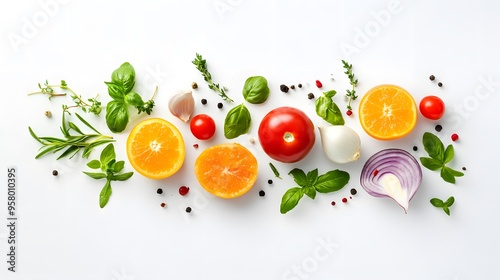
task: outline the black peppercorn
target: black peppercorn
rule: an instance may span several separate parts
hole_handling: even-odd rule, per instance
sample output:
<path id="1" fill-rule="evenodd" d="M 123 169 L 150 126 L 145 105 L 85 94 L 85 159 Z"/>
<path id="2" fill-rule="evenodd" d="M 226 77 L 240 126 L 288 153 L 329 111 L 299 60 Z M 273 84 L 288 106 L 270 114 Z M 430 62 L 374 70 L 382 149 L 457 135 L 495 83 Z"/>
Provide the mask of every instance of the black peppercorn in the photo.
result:
<path id="1" fill-rule="evenodd" d="M 357 190 L 353 188 L 350 190 L 351 195 L 356 195 L 357 194 Z"/>
<path id="2" fill-rule="evenodd" d="M 299 88 L 302 88 L 302 84 L 300 82 L 298 85 Z"/>
<path id="3" fill-rule="evenodd" d="M 268 182 L 268 184 L 273 184 L 273 180 L 269 179 Z"/>
<path id="4" fill-rule="evenodd" d="M 156 192 L 158 193 L 156 194 L 162 194 L 163 192 L 164 191 L 160 188 L 158 188 Z"/>
<path id="5" fill-rule="evenodd" d="M 188 213 L 190 213 L 192 210 L 192 208 L 190 207 L 186 207 L 185 211 Z"/>
<path id="6" fill-rule="evenodd" d="M 289 91 L 289 87 L 283 84 L 281 86 L 280 84 L 280 89 L 282 92 L 287 93 Z"/>
<path id="7" fill-rule="evenodd" d="M 294 90 L 296 88 L 294 87 L 296 86 L 292 85 L 291 84 L 290 89 Z"/>
<path id="8" fill-rule="evenodd" d="M 435 128 L 436 131 L 439 132 L 442 130 L 442 126 L 440 125 L 436 125 Z"/>
<path id="9" fill-rule="evenodd" d="M 314 99 L 314 97 L 315 97 L 313 93 L 309 93 L 308 95 L 308 99 Z"/>
<path id="10" fill-rule="evenodd" d="M 441 87 L 443 86 L 443 83 L 442 82 L 438 82 L 438 86 Z"/>
<path id="11" fill-rule="evenodd" d="M 265 195 L 265 191 L 261 190 L 259 192 L 259 196 L 262 197 L 266 196 Z"/>
<path id="12" fill-rule="evenodd" d="M 201 103 L 202 105 L 206 105 L 207 104 L 207 100 L 205 99 L 201 99 Z"/>
<path id="13" fill-rule="evenodd" d="M 58 176 L 58 171 L 57 170 L 53 170 L 52 173 L 53 176 Z"/>
<path id="14" fill-rule="evenodd" d="M 418 147 L 417 146 L 413 146 L 413 151 L 417 151 L 418 149 Z"/>
<path id="15" fill-rule="evenodd" d="M 436 80 L 435 79 L 435 76 L 434 75 L 430 75 L 429 79 L 432 81 Z"/>
<path id="16" fill-rule="evenodd" d="M 223 108 L 223 103 L 219 102 L 217 105 L 218 108 L 221 109 Z"/>

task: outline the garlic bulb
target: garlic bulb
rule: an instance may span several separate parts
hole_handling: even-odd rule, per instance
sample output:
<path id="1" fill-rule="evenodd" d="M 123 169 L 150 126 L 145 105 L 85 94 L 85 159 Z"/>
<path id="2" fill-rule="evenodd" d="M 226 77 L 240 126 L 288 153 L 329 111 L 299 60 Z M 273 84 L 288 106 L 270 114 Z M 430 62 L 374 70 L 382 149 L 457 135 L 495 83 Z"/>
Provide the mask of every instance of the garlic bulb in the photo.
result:
<path id="1" fill-rule="evenodd" d="M 169 109 L 171 113 L 182 121 L 187 122 L 190 118 L 194 110 L 194 99 L 190 90 L 180 90 L 175 93 L 171 98 L 169 102 Z"/>
<path id="2" fill-rule="evenodd" d="M 325 153 L 330 160 L 337 163 L 345 163 L 354 161 L 360 158 L 361 142 L 359 135 L 351 128 L 341 125 L 336 125 L 332 126 L 319 127 L 322 146 Z"/>

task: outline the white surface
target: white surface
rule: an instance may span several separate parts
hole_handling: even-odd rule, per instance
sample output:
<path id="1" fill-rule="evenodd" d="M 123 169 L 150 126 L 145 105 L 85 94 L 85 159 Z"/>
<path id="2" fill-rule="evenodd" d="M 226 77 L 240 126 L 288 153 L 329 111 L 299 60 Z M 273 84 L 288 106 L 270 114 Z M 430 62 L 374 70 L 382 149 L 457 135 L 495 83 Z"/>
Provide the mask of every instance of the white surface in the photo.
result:
<path id="1" fill-rule="evenodd" d="M 2 121 L 0 216 L 6 217 L 6 168 L 17 165 L 19 172 L 18 273 L 7 272 L 7 227 L 0 226 L 0 279 L 93 279 L 97 280 L 202 279 L 420 279 L 434 280 L 499 279 L 498 184 L 496 178 L 500 166 L 498 145 L 500 74 L 498 1 L 274 1 L 210 0 L 206 1 L 41 1 L 2 1 L 1 33 Z M 370 155 L 383 148 L 400 146 L 418 157 L 424 154 L 420 139 L 424 131 L 432 131 L 436 123 L 421 118 L 414 132 L 402 140 L 383 142 L 373 140 L 362 131 L 356 117 L 346 118 L 347 124 L 358 131 L 362 139 L 362 158 L 354 164 L 338 165 L 328 162 L 322 153 L 318 135 L 316 144 L 309 156 L 297 164 L 275 164 L 285 178 L 269 186 L 267 180 L 273 177 L 268 165 L 270 161 L 258 144 L 249 144 L 250 137 L 257 139 L 258 124 L 266 111 L 283 104 L 300 107 L 309 114 L 316 125 L 324 123 L 315 115 L 313 103 L 306 98 L 308 92 L 320 93 L 313 84 L 316 79 L 323 81 L 324 89 L 338 90 L 335 100 L 344 110 L 343 95 L 349 83 L 342 71 L 341 58 L 350 61 L 360 82 L 357 90 L 361 95 L 373 86 L 384 83 L 398 84 L 411 92 L 417 101 L 426 94 L 441 95 L 448 107 L 440 135 L 447 145 L 452 132 L 461 136 L 455 147 L 454 168 L 467 167 L 466 175 L 454 185 L 444 183 L 437 173 L 424 169 L 423 185 L 411 202 L 408 215 L 394 202 L 369 196 L 358 184 L 360 169 Z M 58 135 L 60 105 L 71 100 L 25 95 L 35 90 L 38 82 L 65 79 L 75 91 L 87 98 L 99 93 L 103 102 L 109 101 L 105 85 L 112 71 L 127 60 L 137 69 L 137 90 L 147 98 L 156 83 L 159 87 L 154 115 L 173 121 L 186 136 L 187 158 L 182 170 L 169 180 L 153 181 L 136 174 L 127 182 L 113 182 L 113 195 L 104 210 L 98 208 L 98 195 L 103 183 L 86 177 L 80 172 L 86 169 L 84 160 L 57 160 L 50 156 L 37 160 L 33 159 L 39 146 L 28 134 L 28 125 L 41 135 Z M 228 94 L 239 104 L 243 101 L 241 89 L 247 76 L 262 75 L 268 78 L 272 92 L 269 101 L 262 106 L 248 105 L 253 117 L 253 125 L 249 134 L 236 139 L 254 152 L 260 162 L 258 183 L 250 192 L 241 198 L 228 201 L 215 198 L 204 192 L 194 179 L 192 166 L 195 158 L 205 147 L 226 141 L 222 131 L 223 118 L 232 105 L 226 104 L 221 111 L 215 107 L 220 98 L 208 88 L 191 62 L 196 52 L 205 56 L 215 81 L 229 88 Z M 338 167 L 351 173 L 351 181 L 345 189 L 328 195 L 319 194 L 314 201 L 304 197 L 297 208 L 284 216 L 279 213 L 280 196 L 295 183 L 287 174 L 294 166 L 309 171 L 317 166 L 322 173 Z M 195 92 L 196 113 L 208 113 L 216 119 L 218 127 L 215 138 L 206 142 L 196 141 L 185 124 L 174 118 L 167 110 L 169 95 L 177 89 L 189 88 L 192 81 L 198 82 L 200 89 Z M 452 195 L 457 199 L 450 218 L 429 204 L 431 197 L 447 198 Z M 126 132 L 116 136 L 117 158 L 126 159 L 124 145 L 129 127 Z M 306 87 L 286 95 L 279 91 L 279 84 L 296 84 L 300 82 Z M 346 204 L 339 203 L 354 186 L 360 193 Z M 103 119 L 87 117 L 99 129 L 108 132 Z M 188 197 L 178 196 L 179 185 L 191 186 Z M 49 109 L 55 114 L 52 119 L 44 118 L 43 112 Z M 354 54 L 342 50 L 348 45 L 357 50 Z M 434 84 L 427 79 L 431 73 L 438 77 Z M 194 209 L 189 216 L 183 211 L 187 205 Z M 209 103 L 205 108 L 198 102 L 205 97 Z M 59 177 L 51 176 L 52 169 L 59 169 Z M 11 36 L 18 36 L 19 44 L 12 44 Z M 260 189 L 267 191 L 264 198 L 257 196 Z M 164 188 L 164 195 L 155 194 L 158 187 Z M 36 23 L 35 29 L 27 27 L 27 21 Z M 411 150 L 413 144 L 421 147 L 417 153 Z M 444 82 L 444 88 L 437 88 L 436 81 Z M 48 10 L 40 3 L 53 3 Z M 163 209 L 158 206 L 162 201 L 169 205 Z M 191 148 L 194 143 L 200 143 L 200 149 Z M 100 149 L 90 156 L 97 158 Z"/>

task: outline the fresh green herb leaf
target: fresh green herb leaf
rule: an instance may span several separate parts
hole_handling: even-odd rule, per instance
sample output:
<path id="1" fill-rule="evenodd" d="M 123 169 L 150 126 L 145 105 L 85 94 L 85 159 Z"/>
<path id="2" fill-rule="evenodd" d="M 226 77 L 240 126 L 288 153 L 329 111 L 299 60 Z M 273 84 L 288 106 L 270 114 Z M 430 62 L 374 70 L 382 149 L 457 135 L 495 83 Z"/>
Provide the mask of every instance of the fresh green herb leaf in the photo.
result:
<path id="1" fill-rule="evenodd" d="M 251 116 L 249 111 L 243 103 L 231 109 L 227 114 L 225 118 L 224 125 L 224 136 L 228 139 L 233 139 L 239 136 L 248 132 L 250 128 L 251 124 Z"/>
<path id="2" fill-rule="evenodd" d="M 107 175 L 104 173 L 89 172 L 85 172 L 85 170 L 83 173 L 94 179 L 102 179 L 107 178 Z"/>
<path id="3" fill-rule="evenodd" d="M 304 194 L 304 189 L 299 187 L 294 187 L 285 192 L 285 193 L 282 198 L 281 202 L 280 209 L 281 214 L 284 214 L 293 209 L 298 203 L 303 196 Z"/>
<path id="4" fill-rule="evenodd" d="M 104 208 L 108 202 L 112 193 L 112 190 L 109 178 L 106 182 L 99 195 L 99 202 L 100 208 Z"/>
<path id="5" fill-rule="evenodd" d="M 255 104 L 259 104 L 263 103 L 268 99 L 270 91 L 266 78 L 259 76 L 253 76 L 248 78 L 245 82 L 243 89 L 243 95 L 245 100 L 250 103 Z"/>
<path id="6" fill-rule="evenodd" d="M 118 161 L 114 162 L 114 163 L 111 167 L 112 170 L 116 173 L 121 172 L 124 168 L 125 163 L 122 159 L 122 161 Z"/>
<path id="7" fill-rule="evenodd" d="M 125 62 L 117 69 L 113 71 L 111 77 L 112 83 L 113 83 L 119 86 L 123 89 L 124 93 L 126 93 L 130 92 L 133 88 L 135 84 L 135 70 L 133 66 L 129 63 Z"/>
<path id="8" fill-rule="evenodd" d="M 306 174 L 304 171 L 298 168 L 294 168 L 288 173 L 293 177 L 295 182 L 300 186 L 298 187 L 294 187 L 290 189 L 283 195 L 280 208 L 280 212 L 284 214 L 293 209 L 298 203 L 304 194 L 314 200 L 317 192 L 322 193 L 327 193 L 340 190 L 347 184 L 350 178 L 349 174 L 347 172 L 338 170 L 329 171 L 322 175 L 318 176 L 318 170 L 314 169 Z"/>
<path id="9" fill-rule="evenodd" d="M 109 129 L 114 133 L 116 133 L 124 131 L 129 121 L 129 110 L 127 104 L 123 101 L 114 100 L 107 103 L 106 114 L 106 122 Z"/>
<path id="10" fill-rule="evenodd" d="M 116 154 L 114 149 L 114 145 L 110 144 L 103 149 L 100 155 L 100 160 L 101 166 L 107 166 L 109 162 L 110 162 L 116 158 Z M 103 171 L 105 171 L 104 169 Z"/>
<path id="11" fill-rule="evenodd" d="M 450 196 L 444 203 L 443 200 L 436 198 L 432 198 L 430 201 L 430 203 L 434 206 L 438 208 L 442 208 L 445 213 L 449 216 L 450 216 L 450 212 L 449 208 L 453 205 L 455 200 L 453 196 Z"/>
<path id="12" fill-rule="evenodd" d="M 207 66 L 206 61 L 200 54 L 196 53 L 195 59 L 191 62 L 195 65 L 197 69 L 202 75 L 204 79 L 208 84 L 208 87 L 212 90 L 216 91 L 221 98 L 229 102 L 233 102 L 233 101 L 225 92 L 224 87 L 221 87 L 220 85 L 213 82 L 210 72 L 208 70 Z"/>
<path id="13" fill-rule="evenodd" d="M 346 71 L 344 72 L 348 77 L 350 84 L 353 88 L 346 90 L 346 95 L 349 99 L 347 107 L 347 109 L 352 110 L 351 103 L 354 100 L 356 100 L 358 96 L 356 94 L 355 87 L 356 87 L 358 83 L 358 79 L 354 79 L 354 74 L 352 70 L 352 65 L 347 62 L 343 60 L 342 61 L 343 67 Z"/>
<path id="14" fill-rule="evenodd" d="M 63 80 L 62 79 L 61 84 L 49 84 L 47 80 L 43 83 L 43 87 L 39 82 L 38 85 L 39 91 L 29 93 L 28 95 L 40 94 L 44 94 L 48 95 L 49 100 L 53 98 L 53 97 L 62 96 L 66 96 L 66 93 L 54 93 L 54 88 L 58 88 L 65 89 L 67 88 L 67 83 Z"/>
<path id="15" fill-rule="evenodd" d="M 131 176 L 132 178 L 133 172 L 128 172 L 126 173 L 116 175 L 112 175 L 111 178 L 111 180 L 116 181 L 123 181 L 128 180 Z"/>
<path id="16" fill-rule="evenodd" d="M 444 145 L 439 138 L 435 135 L 429 132 L 425 132 L 423 136 L 423 141 L 424 149 L 426 150 L 430 157 L 421 157 L 420 161 L 422 165 L 430 170 L 435 171 L 440 170 L 440 175 L 444 181 L 454 184 L 456 181 L 455 177 L 460 177 L 465 175 L 461 172 L 455 170 L 445 165 L 453 160 L 454 154 L 454 149 L 451 144 L 444 148 Z"/>
<path id="17" fill-rule="evenodd" d="M 344 120 L 341 112 L 338 106 L 334 103 L 332 99 L 333 95 L 335 95 L 336 91 L 329 91 L 323 93 L 323 95 L 318 98 L 315 102 L 315 106 L 317 115 L 333 125 L 344 125 L 345 121 Z"/>
<path id="18" fill-rule="evenodd" d="M 269 165 L 274 174 L 275 177 L 281 179 L 282 179 L 279 172 L 275 166 L 270 162 Z"/>
<path id="19" fill-rule="evenodd" d="M 98 160 L 91 160 L 91 161 L 87 163 L 87 166 L 92 169 L 98 169 L 102 166 L 100 166 L 100 161 Z"/>

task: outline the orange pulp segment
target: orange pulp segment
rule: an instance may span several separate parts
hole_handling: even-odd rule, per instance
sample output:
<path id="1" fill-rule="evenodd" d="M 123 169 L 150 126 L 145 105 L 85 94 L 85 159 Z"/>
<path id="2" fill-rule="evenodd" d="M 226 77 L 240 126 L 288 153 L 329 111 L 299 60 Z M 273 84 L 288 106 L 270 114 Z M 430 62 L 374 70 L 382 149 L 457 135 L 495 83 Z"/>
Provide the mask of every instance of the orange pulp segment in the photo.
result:
<path id="1" fill-rule="evenodd" d="M 363 97 L 360 102 L 359 109 L 359 116 L 361 125 L 365 132 L 376 139 L 383 140 L 391 140 L 403 137 L 410 133 L 415 127 L 417 120 L 417 107 L 413 98 L 409 92 L 402 88 L 396 85 L 384 84 L 375 87 L 369 90 Z"/>
<path id="2" fill-rule="evenodd" d="M 194 168 L 196 177 L 203 188 L 210 193 L 221 198 L 234 198 L 242 195 L 251 189 L 257 179 L 258 171 L 258 162 L 254 155 L 245 147 L 237 143 L 225 143 L 213 146 L 206 149 L 196 159 Z"/>
<path id="3" fill-rule="evenodd" d="M 131 164 L 136 171 L 146 177 L 153 179 L 164 179 L 174 174 L 180 169 L 184 162 L 185 156 L 185 146 L 183 138 L 180 132 L 172 123 L 160 118 L 149 118 L 137 124 L 131 131 L 128 137 L 126 148 L 128 158 Z"/>

